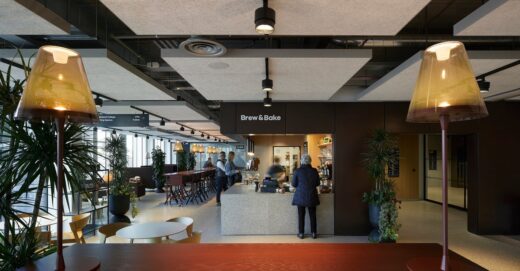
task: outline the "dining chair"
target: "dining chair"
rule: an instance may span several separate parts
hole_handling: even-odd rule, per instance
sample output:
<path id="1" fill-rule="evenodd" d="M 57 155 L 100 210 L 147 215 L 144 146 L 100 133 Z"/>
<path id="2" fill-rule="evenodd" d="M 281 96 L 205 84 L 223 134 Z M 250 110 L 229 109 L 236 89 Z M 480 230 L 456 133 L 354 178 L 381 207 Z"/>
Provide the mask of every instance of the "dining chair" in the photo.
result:
<path id="1" fill-rule="evenodd" d="M 89 213 L 84 213 L 86 214 L 81 214 L 73 216 L 70 223 L 69 224 L 71 231 L 69 232 L 63 232 L 63 243 L 68 243 L 85 244 L 86 242 L 83 236 L 83 229 L 88 223 L 90 219 L 91 214 Z M 51 241 L 51 242 L 56 244 L 57 240 L 55 236 Z"/>
<path id="2" fill-rule="evenodd" d="M 194 231 L 190 237 L 176 241 L 173 241 L 173 243 L 182 244 L 188 244 L 186 243 L 193 244 L 197 244 L 201 242 L 202 234 L 202 232 L 198 231 Z"/>
<path id="3" fill-rule="evenodd" d="M 188 237 L 191 237 L 193 232 L 194 221 L 193 218 L 189 217 L 177 217 L 168 220 L 165 222 L 178 222 L 183 224 L 187 226 L 186 228 L 186 232 Z"/>
<path id="4" fill-rule="evenodd" d="M 103 244 L 107 243 L 106 242 L 106 239 L 110 237 L 115 236 L 117 231 L 120 229 L 127 227 L 131 225 L 130 223 L 121 222 L 118 222 L 114 223 L 101 226 L 98 230 L 99 236 L 99 242 Z"/>

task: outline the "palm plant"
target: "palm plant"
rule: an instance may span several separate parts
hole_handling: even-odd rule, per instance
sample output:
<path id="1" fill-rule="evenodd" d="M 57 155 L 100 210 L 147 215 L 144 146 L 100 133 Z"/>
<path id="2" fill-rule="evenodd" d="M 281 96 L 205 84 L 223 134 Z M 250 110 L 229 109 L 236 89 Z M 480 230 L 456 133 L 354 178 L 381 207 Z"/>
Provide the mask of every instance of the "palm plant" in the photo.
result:
<path id="1" fill-rule="evenodd" d="M 164 192 L 163 188 L 165 181 L 164 170 L 165 162 L 165 158 L 166 154 L 159 148 L 157 147 L 152 150 L 152 160 L 153 178 L 154 182 L 155 180 L 156 187 L 156 191 L 159 192 Z"/>

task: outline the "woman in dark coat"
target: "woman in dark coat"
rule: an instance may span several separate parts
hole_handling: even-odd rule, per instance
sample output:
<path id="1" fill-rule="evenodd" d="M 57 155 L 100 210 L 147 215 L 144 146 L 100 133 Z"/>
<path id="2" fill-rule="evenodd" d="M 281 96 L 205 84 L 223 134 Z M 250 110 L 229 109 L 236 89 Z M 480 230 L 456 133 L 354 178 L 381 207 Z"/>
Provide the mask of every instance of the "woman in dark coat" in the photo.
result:
<path id="1" fill-rule="evenodd" d="M 312 236 L 315 240 L 317 237 L 316 206 L 320 204 L 316 187 L 320 185 L 320 178 L 317 170 L 311 166 L 311 159 L 309 155 L 306 154 L 301 157 L 301 166 L 294 173 L 292 181 L 292 186 L 296 188 L 296 191 L 294 195 L 292 205 L 296 205 L 298 208 L 298 216 L 299 230 L 298 237 L 303 240 L 304 236 L 305 212 L 305 207 L 308 210 L 311 224 L 311 230 Z"/>

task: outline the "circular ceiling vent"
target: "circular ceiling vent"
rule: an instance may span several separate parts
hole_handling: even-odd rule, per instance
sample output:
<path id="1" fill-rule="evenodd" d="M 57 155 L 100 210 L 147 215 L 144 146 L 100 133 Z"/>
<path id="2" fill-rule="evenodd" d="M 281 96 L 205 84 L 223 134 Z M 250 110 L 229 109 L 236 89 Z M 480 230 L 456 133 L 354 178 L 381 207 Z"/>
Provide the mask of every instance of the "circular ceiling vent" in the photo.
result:
<path id="1" fill-rule="evenodd" d="M 221 56 L 225 54 L 227 50 L 222 44 L 213 40 L 205 38 L 197 37 L 192 37 L 182 42 L 179 47 L 184 50 L 191 54 L 196 56 L 209 57 Z"/>

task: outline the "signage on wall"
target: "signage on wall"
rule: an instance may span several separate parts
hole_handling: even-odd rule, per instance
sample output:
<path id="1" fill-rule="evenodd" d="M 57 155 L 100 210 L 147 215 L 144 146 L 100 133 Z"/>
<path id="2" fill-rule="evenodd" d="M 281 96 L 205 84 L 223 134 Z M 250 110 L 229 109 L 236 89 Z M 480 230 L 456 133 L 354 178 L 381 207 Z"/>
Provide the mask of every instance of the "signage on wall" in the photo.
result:
<path id="1" fill-rule="evenodd" d="M 241 114 L 240 117 L 240 121 L 263 121 L 267 122 L 276 121 L 282 121 L 282 117 L 280 115 L 272 114 L 271 115 L 265 114 L 253 115 L 249 115 Z"/>
<path id="2" fill-rule="evenodd" d="M 245 149 L 245 146 L 243 145 L 236 145 L 235 148 L 238 149 Z"/>
<path id="3" fill-rule="evenodd" d="M 145 127 L 149 126 L 149 114 L 99 114 L 99 121 L 98 125 L 104 127 Z"/>

